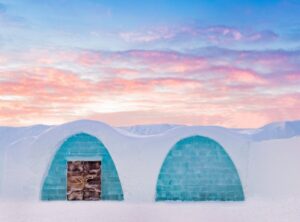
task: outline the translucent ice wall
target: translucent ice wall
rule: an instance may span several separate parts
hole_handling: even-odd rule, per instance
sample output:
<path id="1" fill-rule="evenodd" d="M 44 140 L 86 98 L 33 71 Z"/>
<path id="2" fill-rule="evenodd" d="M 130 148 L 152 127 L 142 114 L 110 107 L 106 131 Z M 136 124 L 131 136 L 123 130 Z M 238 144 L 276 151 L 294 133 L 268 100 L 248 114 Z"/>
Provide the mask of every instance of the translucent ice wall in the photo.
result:
<path id="1" fill-rule="evenodd" d="M 172 147 L 164 161 L 159 174 L 156 190 L 156 201 L 169 200 L 194 201 L 240 201 L 244 200 L 244 195 L 243 190 L 238 173 L 231 159 L 225 151 L 223 147 L 215 141 L 209 138 L 200 136 L 193 136 L 181 140 Z"/>
<path id="2" fill-rule="evenodd" d="M 70 137 L 63 143 L 56 153 L 52 161 L 43 184 L 41 195 L 41 200 L 66 200 L 67 185 L 66 171 L 67 161 L 69 158 L 84 159 L 101 159 L 102 170 L 101 175 L 101 191 L 102 189 L 101 198 L 103 200 L 123 200 L 123 193 L 120 181 L 113 161 L 108 151 L 104 145 L 96 138 L 85 133 L 81 133 Z"/>

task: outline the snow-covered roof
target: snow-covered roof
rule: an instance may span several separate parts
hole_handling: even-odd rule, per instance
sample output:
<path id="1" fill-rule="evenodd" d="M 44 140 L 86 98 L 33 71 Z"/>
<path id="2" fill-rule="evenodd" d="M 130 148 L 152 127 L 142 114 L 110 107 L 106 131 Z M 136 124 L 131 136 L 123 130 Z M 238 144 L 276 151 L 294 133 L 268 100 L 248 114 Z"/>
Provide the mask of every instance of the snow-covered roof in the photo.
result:
<path id="1" fill-rule="evenodd" d="M 208 127 L 192 126 L 172 126 L 168 127 L 164 126 L 160 129 L 157 125 L 154 131 L 148 130 L 151 134 L 139 133 L 135 130 L 123 128 L 115 128 L 101 122 L 86 120 L 82 120 L 55 126 L 35 126 L 31 127 L 10 129 L 0 136 L 1 155 L 0 176 L 1 185 L 0 190 L 1 198 L 6 199 L 34 199 L 38 201 L 43 180 L 48 167 L 55 153 L 62 143 L 69 137 L 78 133 L 86 133 L 96 137 L 106 146 L 116 166 L 124 192 L 124 196 L 125 200 L 138 201 L 153 201 L 155 196 L 155 191 L 156 183 L 160 168 L 168 152 L 175 143 L 184 138 L 195 135 L 201 135 L 213 139 L 222 145 L 233 161 L 239 173 L 246 197 L 255 192 L 255 188 L 249 188 L 249 184 L 252 185 L 254 180 L 253 175 L 249 170 L 254 169 L 250 164 L 255 165 L 257 158 L 251 157 L 251 153 L 256 153 L 251 150 L 252 143 L 247 136 L 225 128 L 212 126 Z"/>

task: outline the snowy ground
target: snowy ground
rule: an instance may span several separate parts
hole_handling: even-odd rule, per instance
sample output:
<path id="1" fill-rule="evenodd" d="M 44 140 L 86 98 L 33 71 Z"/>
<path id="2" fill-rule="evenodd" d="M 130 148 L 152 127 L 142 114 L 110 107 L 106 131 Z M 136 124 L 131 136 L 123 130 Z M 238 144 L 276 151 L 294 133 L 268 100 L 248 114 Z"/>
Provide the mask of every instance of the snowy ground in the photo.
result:
<path id="1" fill-rule="evenodd" d="M 264 200 L 248 200 L 245 202 L 234 203 L 230 202 L 225 203 L 217 202 L 185 203 L 139 203 L 117 202 L 23 202 L 0 202 L 0 222 L 60 222 L 73 221 L 71 222 L 92 221 L 119 222 L 123 221 L 134 222 L 181 221 L 190 222 L 194 221 L 227 222 L 295 222 L 300 221 L 300 200 L 262 201 Z"/>
<path id="2" fill-rule="evenodd" d="M 251 140 L 243 134 L 249 135 L 249 130 L 239 134 L 235 131 L 218 127 L 175 127 L 171 125 L 144 127 L 140 126 L 127 129 L 116 129 L 99 122 L 91 121 L 79 121 L 54 127 L 38 126 L 26 128 L 0 128 L 0 177 L 0 218 L 0 222 L 59 222 L 102 221 L 106 222 L 115 221 L 120 222 L 124 221 L 133 222 L 183 221 L 188 222 L 194 221 L 217 222 L 300 222 L 300 179 L 299 175 L 300 163 L 299 159 L 300 151 L 300 121 L 270 124 L 264 134 L 261 129 L 254 132 L 260 132 L 260 136 Z M 180 202 L 172 203 L 154 203 L 155 190 L 157 175 L 163 161 L 169 150 L 179 139 L 196 134 L 207 136 L 215 139 L 223 145 L 237 166 L 245 188 L 246 202 L 218 202 L 184 203 Z M 59 142 L 78 132 L 85 132 L 100 138 L 108 147 L 117 167 L 124 191 L 126 202 L 38 202 L 42 178 Z M 18 174 L 18 183 L 15 182 Z"/>

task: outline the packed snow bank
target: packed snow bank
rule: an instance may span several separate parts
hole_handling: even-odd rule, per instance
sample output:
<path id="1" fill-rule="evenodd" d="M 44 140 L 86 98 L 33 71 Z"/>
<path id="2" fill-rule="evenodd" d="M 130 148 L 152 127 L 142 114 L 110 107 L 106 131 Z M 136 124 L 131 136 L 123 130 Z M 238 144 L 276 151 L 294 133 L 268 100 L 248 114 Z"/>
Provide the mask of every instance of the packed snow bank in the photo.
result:
<path id="1" fill-rule="evenodd" d="M 3 176 L 2 175 L 6 174 L 6 173 L 3 168 L 3 164 L 5 160 L 4 158 L 5 156 L 5 149 L 10 146 L 12 146 L 19 141 L 20 141 L 26 138 L 32 138 L 37 136 L 51 128 L 51 126 L 43 125 L 33 125 L 35 126 L 21 127 L 0 127 L 0 194 L 1 192 L 1 185 Z"/>
<path id="2" fill-rule="evenodd" d="M 0 202 L 0 221 L 11 222 L 57 222 L 74 221 L 78 222 L 95 221 L 118 222 L 133 222 L 137 221 L 150 222 L 168 221 L 177 222 L 197 222 L 201 221 L 224 222 L 296 222 L 300 221 L 299 200 L 290 200 L 274 202 L 270 201 L 252 200 L 235 203 L 231 202 L 223 203 L 218 202 L 184 203 L 142 203 L 110 202 L 30 202 L 32 203 L 24 202 Z"/>
<path id="3" fill-rule="evenodd" d="M 250 193 L 258 197 L 262 197 L 275 199 L 282 198 L 289 198 L 291 197 L 300 198 L 300 163 L 299 159 L 300 155 L 300 137 L 296 137 L 288 139 L 273 140 L 258 142 L 251 144 L 250 155 L 248 188 Z"/>

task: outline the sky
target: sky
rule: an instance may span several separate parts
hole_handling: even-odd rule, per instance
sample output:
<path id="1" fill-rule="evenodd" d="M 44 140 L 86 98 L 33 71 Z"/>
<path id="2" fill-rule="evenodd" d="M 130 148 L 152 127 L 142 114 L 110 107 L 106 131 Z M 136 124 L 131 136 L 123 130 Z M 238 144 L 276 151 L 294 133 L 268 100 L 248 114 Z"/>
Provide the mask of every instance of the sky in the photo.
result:
<path id="1" fill-rule="evenodd" d="M 215 125 L 238 128 L 250 128 L 259 127 L 270 122 L 300 119 L 300 0 L 188 0 L 145 0 L 141 1 L 129 0 L 48 0 L 0 0 L 0 125 L 19 126 L 38 124 L 57 124 L 80 119 L 89 119 L 102 121 L 115 126 L 168 123 L 194 125 Z"/>

